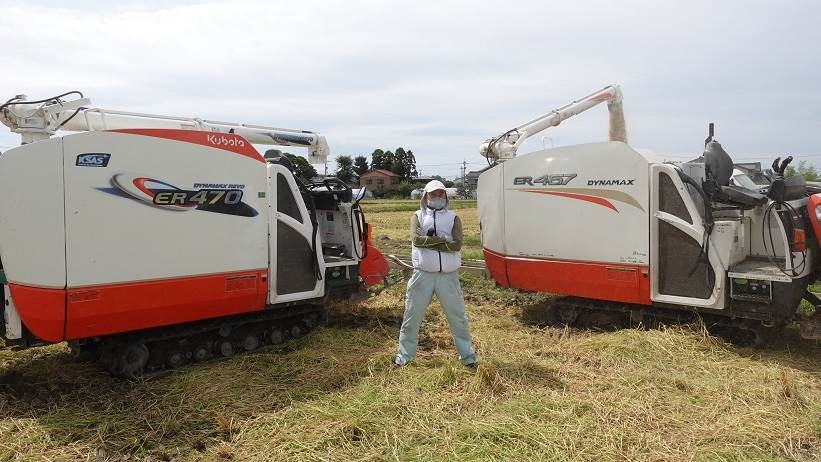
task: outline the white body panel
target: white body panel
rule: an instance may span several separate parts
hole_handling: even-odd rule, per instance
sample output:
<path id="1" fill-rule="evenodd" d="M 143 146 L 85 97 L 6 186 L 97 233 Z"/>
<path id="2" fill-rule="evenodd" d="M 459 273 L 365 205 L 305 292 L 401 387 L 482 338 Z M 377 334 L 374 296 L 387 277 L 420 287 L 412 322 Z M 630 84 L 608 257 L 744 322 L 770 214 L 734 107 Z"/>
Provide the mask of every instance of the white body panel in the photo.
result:
<path id="1" fill-rule="evenodd" d="M 480 176 L 478 190 L 479 206 L 483 243 L 486 248 L 506 255 L 587 262 L 624 263 L 643 265 L 649 264 L 648 213 L 648 168 L 650 159 L 621 142 L 604 142 L 551 149 L 517 157 L 487 171 Z M 500 212 L 504 214 L 504 221 L 496 218 Z M 548 181 L 558 184 L 544 184 L 545 174 Z"/>
<path id="2" fill-rule="evenodd" d="M 63 140 L 52 139 L 5 151 L 0 158 L 0 184 L 4 188 L 0 198 L 0 248 L 8 282 L 30 286 L 50 288 L 64 288 L 66 284 L 63 172 Z"/>
<path id="3" fill-rule="evenodd" d="M 500 254 L 507 255 L 507 250 L 504 230 L 506 209 L 504 199 L 504 163 L 487 170 L 480 175 L 477 186 L 477 212 L 479 216 L 481 240 L 483 247 Z"/>
<path id="4" fill-rule="evenodd" d="M 323 212 L 320 211 L 317 215 L 317 220 L 319 225 L 319 229 L 321 233 L 322 242 L 341 242 L 345 241 L 346 247 L 350 248 L 351 243 L 348 241 L 353 234 L 349 215 L 345 213 L 345 219 L 341 219 L 340 214 Z"/>
<path id="5" fill-rule="evenodd" d="M 74 287 L 261 269 L 268 267 L 267 254 L 267 200 L 258 193 L 266 191 L 265 169 L 261 162 L 232 152 L 196 144 L 146 136 L 107 132 L 88 132 L 64 137 L 66 181 L 66 207 L 68 287 Z M 259 212 L 255 218 L 195 210 L 172 210 L 119 194 L 112 183 L 114 177 L 123 178 L 145 177 L 162 181 L 185 190 L 196 190 L 200 184 L 241 185 L 242 200 Z M 77 155 L 102 152 L 112 154 L 106 168 L 75 166 Z"/>
<path id="6" fill-rule="evenodd" d="M 8 286 L 4 286 L 5 301 L 5 308 L 3 311 L 3 321 L 5 324 L 5 337 L 9 339 L 18 339 L 22 338 L 23 332 L 21 319 L 17 311 Z"/>
<path id="7" fill-rule="evenodd" d="M 784 238 L 785 233 L 783 223 L 773 216 L 768 220 L 765 219 L 764 210 L 756 210 L 749 214 L 750 218 L 750 226 L 754 235 L 758 236 L 762 236 L 762 229 L 767 240 L 766 246 L 763 238 L 756 239 L 752 239 L 751 243 L 750 254 L 755 256 L 766 257 L 767 253 L 771 255 L 775 253 L 778 257 L 783 258 L 789 251 L 788 245 Z M 770 246 L 770 228 L 772 237 L 774 245 Z"/>

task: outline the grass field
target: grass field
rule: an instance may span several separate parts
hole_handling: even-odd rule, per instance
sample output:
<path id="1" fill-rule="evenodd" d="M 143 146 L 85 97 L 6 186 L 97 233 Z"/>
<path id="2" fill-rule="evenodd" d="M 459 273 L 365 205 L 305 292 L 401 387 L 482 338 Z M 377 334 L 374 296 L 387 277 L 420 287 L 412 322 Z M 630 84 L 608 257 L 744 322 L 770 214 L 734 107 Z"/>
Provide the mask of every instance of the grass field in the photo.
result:
<path id="1" fill-rule="evenodd" d="M 711 336 L 698 325 L 600 332 L 546 327 L 543 319 L 548 296 L 500 289 L 483 279 L 463 277 L 470 322 L 480 361 L 479 370 L 473 374 L 457 363 L 444 316 L 435 302 L 428 312 L 421 336 L 419 356 L 409 367 L 390 369 L 403 308 L 402 287 L 396 286 L 358 306 L 333 305 L 331 325 L 289 344 L 222 362 L 191 367 L 152 379 L 132 381 L 113 380 L 90 364 L 74 359 L 64 345 L 17 352 L 0 349 L 0 460 L 283 460 L 294 461 L 449 460 L 706 461 L 821 461 L 821 343 L 801 341 L 791 329 L 762 349 L 735 347 Z M 369 221 L 375 225 L 376 244 L 393 253 L 407 254 L 407 225 L 414 203 L 366 203 Z M 467 228 L 476 231 L 475 209 L 467 202 L 459 210 Z M 478 242 L 467 245 L 466 252 L 480 255 Z"/>

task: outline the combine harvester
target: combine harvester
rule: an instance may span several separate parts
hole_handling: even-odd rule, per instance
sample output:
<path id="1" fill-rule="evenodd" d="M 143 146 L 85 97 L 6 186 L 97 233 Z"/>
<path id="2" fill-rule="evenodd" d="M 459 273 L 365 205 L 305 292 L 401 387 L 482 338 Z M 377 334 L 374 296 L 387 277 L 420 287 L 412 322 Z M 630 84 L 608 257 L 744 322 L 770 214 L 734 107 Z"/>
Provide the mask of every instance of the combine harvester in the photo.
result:
<path id="1" fill-rule="evenodd" d="M 0 121 L 22 136 L 22 145 L 0 155 L 0 265 L 4 303 L 0 331 L 7 343 L 22 347 L 67 341 L 74 351 L 91 351 L 112 374 L 134 375 L 235 354 L 302 335 L 323 321 L 323 307 L 329 299 L 355 295 L 384 279 L 388 268 L 383 256 L 369 243 L 367 223 L 349 187 L 338 180 L 305 185 L 291 172 L 289 161 L 274 150 L 262 157 L 252 144 L 308 147 L 310 162 L 323 163 L 329 153 L 326 139 L 317 133 L 258 126 L 86 108 L 91 102 L 76 91 L 40 101 L 28 101 L 22 95 L 0 105 Z M 85 132 L 53 138 L 59 130 Z M 63 100 L 72 93 L 80 96 L 70 101 Z"/>
<path id="2" fill-rule="evenodd" d="M 555 322 L 585 325 L 605 323 L 626 313 L 636 322 L 647 318 L 690 319 L 698 315 L 712 325 L 747 330 L 761 343 L 764 327 L 782 327 L 797 319 L 797 308 L 803 298 L 818 307 L 821 301 L 806 289 L 818 277 L 821 234 L 821 193 L 808 187 L 801 176 L 783 177 L 791 157 L 773 162 L 774 179 L 764 193 L 732 185 L 733 161 L 714 138 L 711 124 L 703 156 L 685 163 L 658 162 L 652 155 L 638 152 L 627 144 L 620 88 L 612 85 L 486 141 L 479 150 L 493 165 L 480 175 L 478 186 L 478 209 L 486 264 L 491 277 L 502 286 L 565 295 L 555 299 L 551 312 Z M 606 101 L 610 116 L 609 141 L 543 150 L 516 157 L 518 147 L 529 137 Z M 821 339 L 821 317 L 802 319 L 800 332 L 806 338 Z"/>

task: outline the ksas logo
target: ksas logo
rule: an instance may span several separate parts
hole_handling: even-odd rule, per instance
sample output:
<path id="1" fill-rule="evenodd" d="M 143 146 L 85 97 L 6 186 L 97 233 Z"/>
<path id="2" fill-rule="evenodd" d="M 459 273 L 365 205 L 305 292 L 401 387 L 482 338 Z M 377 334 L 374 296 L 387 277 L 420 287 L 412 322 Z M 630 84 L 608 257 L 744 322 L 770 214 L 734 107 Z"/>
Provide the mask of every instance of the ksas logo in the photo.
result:
<path id="1" fill-rule="evenodd" d="M 111 154 L 107 153 L 85 153 L 77 156 L 75 165 L 79 167 L 107 167 Z"/>

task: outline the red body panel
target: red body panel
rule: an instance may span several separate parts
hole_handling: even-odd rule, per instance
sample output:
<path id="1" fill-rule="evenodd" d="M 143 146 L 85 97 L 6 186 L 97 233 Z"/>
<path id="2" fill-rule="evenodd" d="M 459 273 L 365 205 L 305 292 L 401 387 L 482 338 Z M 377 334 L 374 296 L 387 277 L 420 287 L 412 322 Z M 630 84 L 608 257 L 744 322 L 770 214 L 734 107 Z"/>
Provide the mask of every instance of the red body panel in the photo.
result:
<path id="1" fill-rule="evenodd" d="M 596 262 L 585 262 L 554 260 L 506 256 L 484 249 L 487 268 L 494 280 L 502 286 L 515 288 L 595 299 L 647 305 L 651 305 L 650 294 L 649 267 L 645 265 L 617 264 Z"/>
<path id="2" fill-rule="evenodd" d="M 821 205 L 821 194 L 815 194 L 810 197 L 807 205 L 808 219 L 810 222 L 817 242 L 821 247 L 821 223 L 818 222 L 815 211 L 816 206 Z"/>
<path id="3" fill-rule="evenodd" d="M 119 129 L 110 131 L 113 132 L 148 136 L 192 143 L 225 150 L 248 157 L 261 162 L 265 164 L 266 161 L 252 145 L 251 143 L 241 136 L 233 134 L 225 134 L 191 130 L 165 129 Z"/>
<path id="4" fill-rule="evenodd" d="M 65 317 L 66 307 L 66 291 L 62 289 L 38 288 L 9 283 L 9 288 L 17 311 L 25 327 L 36 337 L 44 341 L 56 343 L 64 340 Z"/>
<path id="5" fill-rule="evenodd" d="M 66 289 L 45 289 L 28 287 L 11 284 L 11 293 L 22 321 L 28 330 L 39 339 L 52 342 L 113 334 L 182 323 L 261 310 L 265 307 L 268 289 L 266 269 L 235 273 L 194 276 L 169 279 Z"/>
<path id="6" fill-rule="evenodd" d="M 366 242 L 367 250 L 367 254 L 365 258 L 360 261 L 359 268 L 359 274 L 363 281 L 366 287 L 370 287 L 382 281 L 389 273 L 389 267 L 382 253 L 372 244 L 370 239 L 372 227 L 369 223 L 367 226 L 367 238 Z"/>
<path id="7" fill-rule="evenodd" d="M 66 340 L 70 340 L 170 325 L 261 310 L 265 307 L 267 292 L 267 270 L 254 270 L 247 272 L 187 277 L 153 281 L 117 284 L 94 287 L 68 289 Z"/>

